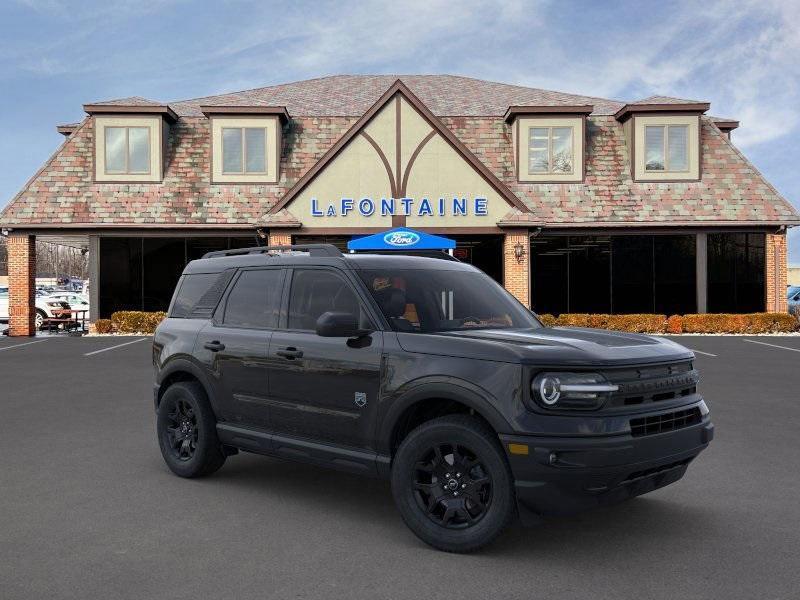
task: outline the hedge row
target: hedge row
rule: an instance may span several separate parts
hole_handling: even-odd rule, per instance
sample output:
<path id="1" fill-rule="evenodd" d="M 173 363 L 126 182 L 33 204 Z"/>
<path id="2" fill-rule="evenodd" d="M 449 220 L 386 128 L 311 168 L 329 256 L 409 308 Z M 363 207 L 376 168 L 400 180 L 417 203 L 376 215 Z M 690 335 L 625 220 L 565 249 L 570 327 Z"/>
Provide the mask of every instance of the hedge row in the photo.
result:
<path id="1" fill-rule="evenodd" d="M 678 315 L 638 314 L 616 315 L 594 314 L 562 314 L 557 317 L 549 314 L 538 315 L 544 326 L 564 326 L 597 328 L 640 333 L 731 333 L 748 334 L 790 332 L 800 330 L 800 323 L 795 316 L 785 313 L 753 313 L 749 314 L 696 314 Z"/>
<path id="2" fill-rule="evenodd" d="M 112 330 L 121 333 L 153 333 L 158 325 L 166 316 L 165 312 L 124 311 L 119 311 L 112 314 L 110 321 Z"/>

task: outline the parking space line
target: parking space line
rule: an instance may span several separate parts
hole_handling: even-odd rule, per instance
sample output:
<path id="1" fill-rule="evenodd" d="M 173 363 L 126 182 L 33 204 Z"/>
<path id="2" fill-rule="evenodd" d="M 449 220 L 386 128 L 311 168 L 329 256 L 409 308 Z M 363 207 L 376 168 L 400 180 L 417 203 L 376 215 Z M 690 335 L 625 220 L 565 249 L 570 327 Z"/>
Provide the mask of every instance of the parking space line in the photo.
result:
<path id="1" fill-rule="evenodd" d="M 776 348 L 797 352 L 800 352 L 800 349 L 768 343 L 755 340 L 743 339 L 742 341 L 763 345 Z"/>
<path id="2" fill-rule="evenodd" d="M 716 356 L 718 355 L 707 352 L 701 351 L 696 349 L 688 348 L 694 353 L 712 357 L 718 357 Z"/>
<path id="3" fill-rule="evenodd" d="M 120 344 L 105 348 L 90 352 L 84 354 L 84 356 L 91 356 L 100 353 L 119 348 L 149 339 L 145 337 L 146 338 L 142 338 L 128 342 Z"/>
<path id="4" fill-rule="evenodd" d="M 3 351 L 30 345 L 34 344 L 41 343 L 48 341 L 49 340 L 37 340 L 35 341 L 29 342 L 2 347 L 0 347 L 0 351 Z"/>

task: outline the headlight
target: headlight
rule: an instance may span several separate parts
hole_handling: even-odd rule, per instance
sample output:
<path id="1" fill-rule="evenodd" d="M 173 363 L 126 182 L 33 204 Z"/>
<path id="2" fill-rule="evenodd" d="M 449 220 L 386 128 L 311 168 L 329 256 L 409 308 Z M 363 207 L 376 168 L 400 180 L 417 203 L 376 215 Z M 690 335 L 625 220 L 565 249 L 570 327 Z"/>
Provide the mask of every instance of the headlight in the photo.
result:
<path id="1" fill-rule="evenodd" d="M 533 397 L 538 403 L 546 408 L 559 409 L 593 409 L 601 407 L 610 394 L 618 390 L 618 386 L 610 383 L 603 375 L 594 373 L 556 372 L 542 373 L 535 377 L 531 385 Z"/>
<path id="2" fill-rule="evenodd" d="M 46 305 L 52 307 L 61 307 L 61 303 L 59 302 L 46 302 Z"/>

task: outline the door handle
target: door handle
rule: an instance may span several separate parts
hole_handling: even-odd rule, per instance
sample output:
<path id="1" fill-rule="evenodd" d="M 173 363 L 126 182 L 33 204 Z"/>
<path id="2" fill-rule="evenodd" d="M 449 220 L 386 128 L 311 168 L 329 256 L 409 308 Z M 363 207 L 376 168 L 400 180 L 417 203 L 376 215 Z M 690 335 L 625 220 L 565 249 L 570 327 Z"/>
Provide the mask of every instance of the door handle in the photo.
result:
<path id="1" fill-rule="evenodd" d="M 303 351 L 298 349 L 294 347 L 288 347 L 283 350 L 278 350 L 276 353 L 277 355 L 290 360 L 298 359 L 303 357 Z"/>
<path id="2" fill-rule="evenodd" d="M 205 348 L 213 352 L 217 352 L 225 349 L 225 345 L 217 340 L 209 342 L 204 343 L 204 348 Z"/>

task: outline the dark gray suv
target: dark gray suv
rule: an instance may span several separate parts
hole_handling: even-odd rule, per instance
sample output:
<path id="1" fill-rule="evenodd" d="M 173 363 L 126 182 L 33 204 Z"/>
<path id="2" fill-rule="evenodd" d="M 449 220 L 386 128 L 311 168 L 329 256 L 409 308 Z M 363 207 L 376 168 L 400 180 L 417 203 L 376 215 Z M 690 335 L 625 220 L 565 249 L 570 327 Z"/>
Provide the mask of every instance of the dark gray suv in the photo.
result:
<path id="1" fill-rule="evenodd" d="M 434 547 L 449 551 L 472 551 L 493 540 L 518 514 L 529 523 L 544 515 L 567 514 L 639 495 L 676 481 L 714 436 L 708 409 L 698 391 L 692 353 L 674 342 L 641 335 L 577 328 L 544 328 L 535 316 L 488 276 L 471 266 L 453 260 L 396 255 L 342 254 L 331 245 L 217 251 L 189 264 L 180 279 L 169 312 L 154 337 L 155 393 L 158 438 L 164 459 L 172 472 L 184 477 L 208 476 L 239 451 L 254 452 L 389 479 L 400 515 L 415 534 Z"/>

